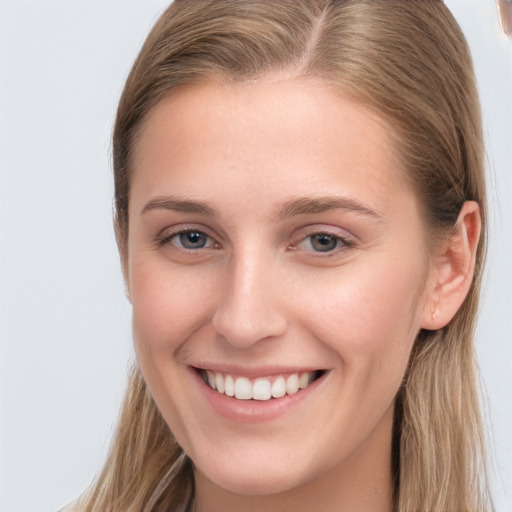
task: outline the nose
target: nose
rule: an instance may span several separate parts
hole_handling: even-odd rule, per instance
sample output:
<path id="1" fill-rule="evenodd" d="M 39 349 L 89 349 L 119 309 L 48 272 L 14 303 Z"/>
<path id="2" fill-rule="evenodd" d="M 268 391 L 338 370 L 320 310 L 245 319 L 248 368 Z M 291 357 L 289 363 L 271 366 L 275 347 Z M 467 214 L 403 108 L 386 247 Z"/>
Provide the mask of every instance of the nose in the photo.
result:
<path id="1" fill-rule="evenodd" d="M 284 309 L 279 306 L 282 289 L 275 263 L 270 257 L 266 260 L 255 251 L 251 254 L 233 258 L 229 264 L 223 288 L 213 315 L 212 322 L 214 329 L 232 346 L 241 349 L 251 348 L 260 341 L 280 336 L 286 331 L 287 321 Z"/>

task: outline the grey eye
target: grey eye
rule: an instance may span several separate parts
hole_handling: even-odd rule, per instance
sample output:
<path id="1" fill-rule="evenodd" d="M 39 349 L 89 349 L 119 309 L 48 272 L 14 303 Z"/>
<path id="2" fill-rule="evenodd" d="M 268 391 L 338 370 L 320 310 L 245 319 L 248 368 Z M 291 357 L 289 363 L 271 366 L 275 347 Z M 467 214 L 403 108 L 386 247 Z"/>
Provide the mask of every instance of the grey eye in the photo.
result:
<path id="1" fill-rule="evenodd" d="M 190 249 L 201 249 L 207 246 L 208 242 L 208 237 L 204 233 L 197 231 L 188 231 L 178 234 L 177 236 L 179 243 L 183 248 Z"/>
<path id="2" fill-rule="evenodd" d="M 322 252 L 326 252 L 331 251 L 337 248 L 339 241 L 338 237 L 325 233 L 319 233 L 311 236 L 311 247 L 316 251 Z"/>

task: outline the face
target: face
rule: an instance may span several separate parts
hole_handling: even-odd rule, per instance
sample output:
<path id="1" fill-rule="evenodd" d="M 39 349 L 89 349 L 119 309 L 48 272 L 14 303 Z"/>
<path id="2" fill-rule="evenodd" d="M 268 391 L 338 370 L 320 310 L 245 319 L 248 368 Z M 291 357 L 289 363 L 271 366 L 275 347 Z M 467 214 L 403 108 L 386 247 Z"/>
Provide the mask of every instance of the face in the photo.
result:
<path id="1" fill-rule="evenodd" d="M 232 492 L 256 494 L 277 493 L 311 483 L 332 472 L 345 473 L 363 461 L 389 460 L 394 400 L 405 372 L 413 341 L 425 318 L 428 253 L 417 199 L 401 177 L 385 123 L 318 80 L 270 79 L 253 84 L 225 85 L 209 83 L 185 87 L 158 103 L 144 124 L 135 149 L 130 203 L 126 277 L 132 306 L 135 347 L 142 372 L 161 413 L 203 479 Z"/>

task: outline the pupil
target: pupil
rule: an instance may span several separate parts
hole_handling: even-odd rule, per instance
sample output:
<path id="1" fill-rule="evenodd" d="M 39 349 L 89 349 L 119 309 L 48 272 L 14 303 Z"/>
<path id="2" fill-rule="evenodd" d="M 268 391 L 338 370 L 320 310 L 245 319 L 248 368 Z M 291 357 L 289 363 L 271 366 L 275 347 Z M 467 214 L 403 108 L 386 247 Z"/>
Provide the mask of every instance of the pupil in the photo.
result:
<path id="1" fill-rule="evenodd" d="M 188 232 L 180 234 L 180 241 L 183 247 L 191 249 L 203 248 L 206 244 L 206 237 L 204 234 L 197 232 Z"/>
<path id="2" fill-rule="evenodd" d="M 331 251 L 337 247 L 337 239 L 329 234 L 319 234 L 312 237 L 312 246 L 315 250 L 323 252 Z"/>

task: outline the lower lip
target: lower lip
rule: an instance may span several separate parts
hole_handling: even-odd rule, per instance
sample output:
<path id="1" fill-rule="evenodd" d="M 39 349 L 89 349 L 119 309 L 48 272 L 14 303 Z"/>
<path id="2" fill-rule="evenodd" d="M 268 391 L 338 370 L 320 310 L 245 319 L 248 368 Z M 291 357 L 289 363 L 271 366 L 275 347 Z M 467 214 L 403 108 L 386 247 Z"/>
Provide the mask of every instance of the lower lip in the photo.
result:
<path id="1" fill-rule="evenodd" d="M 310 396 L 325 380 L 329 372 L 327 372 L 304 388 L 292 395 L 286 395 L 280 398 L 273 398 L 265 401 L 253 400 L 240 400 L 218 392 L 207 385 L 199 374 L 195 369 L 190 369 L 193 375 L 197 384 L 211 406 L 217 414 L 231 421 L 243 423 L 256 423 L 270 421 L 279 417 L 285 414 L 300 404 Z"/>

